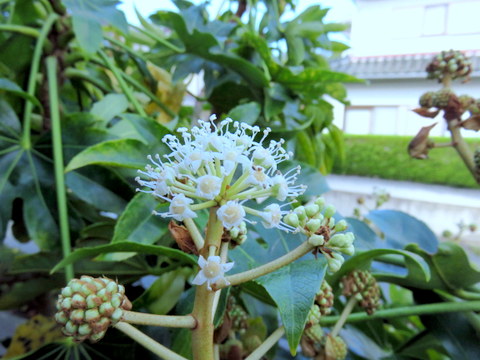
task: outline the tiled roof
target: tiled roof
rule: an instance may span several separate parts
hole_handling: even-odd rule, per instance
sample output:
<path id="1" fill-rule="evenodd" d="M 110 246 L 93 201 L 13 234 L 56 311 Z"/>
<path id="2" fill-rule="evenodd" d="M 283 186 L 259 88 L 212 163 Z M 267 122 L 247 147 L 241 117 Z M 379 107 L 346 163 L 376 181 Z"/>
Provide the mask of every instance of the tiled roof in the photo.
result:
<path id="1" fill-rule="evenodd" d="M 437 53 L 427 53 L 423 54 L 390 55 L 384 56 L 352 57 L 348 56 L 330 61 L 331 70 L 348 73 L 363 79 L 397 79 L 420 78 L 426 78 L 426 73 L 425 68 Z M 480 77 L 480 50 L 475 51 L 464 51 L 465 55 L 471 58 L 474 71 L 470 77 Z"/>

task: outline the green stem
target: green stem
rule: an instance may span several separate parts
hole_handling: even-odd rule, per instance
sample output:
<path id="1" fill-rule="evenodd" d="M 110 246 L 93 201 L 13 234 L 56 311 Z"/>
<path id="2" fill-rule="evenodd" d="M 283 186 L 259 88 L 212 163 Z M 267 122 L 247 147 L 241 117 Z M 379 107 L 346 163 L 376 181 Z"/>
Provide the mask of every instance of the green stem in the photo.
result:
<path id="1" fill-rule="evenodd" d="M 102 60 L 106 66 L 110 69 L 117 80 L 122 90 L 134 107 L 137 113 L 142 116 L 146 117 L 147 115 L 143 108 L 135 97 L 132 91 L 129 87 L 125 82 L 122 75 L 120 70 L 116 67 L 112 60 L 100 49 L 98 52 Z"/>
<path id="2" fill-rule="evenodd" d="M 207 283 L 196 288 L 194 308 L 192 314 L 195 318 L 197 322 L 197 326 L 192 332 L 192 347 L 195 360 L 210 360 L 214 359 L 214 351 L 213 336 L 214 332 L 213 319 L 213 311 L 215 292 L 207 289 Z M 201 252 L 204 257 L 207 257 L 211 247 L 219 248 L 223 232 L 223 224 L 216 216 L 217 207 L 212 207 L 210 211 L 206 237 L 206 243 Z"/>
<path id="3" fill-rule="evenodd" d="M 285 330 L 283 326 L 281 326 L 272 333 L 265 341 L 248 356 L 245 360 L 261 360 L 266 353 L 279 341 L 284 334 Z"/>
<path id="4" fill-rule="evenodd" d="M 124 311 L 122 319 L 123 323 L 124 322 L 141 325 L 145 325 L 166 327 L 183 328 L 187 328 L 192 329 L 196 327 L 196 322 L 194 317 L 190 315 L 179 316 L 167 315 L 157 315 L 137 312 L 129 311 Z"/>
<path id="5" fill-rule="evenodd" d="M 395 308 L 391 309 L 379 310 L 374 313 L 375 314 L 369 315 L 363 312 L 349 315 L 346 320 L 346 323 L 356 323 L 369 320 L 378 319 L 383 319 L 431 314 L 457 312 L 480 311 L 480 301 L 472 301 L 468 302 L 446 302 L 431 304 Z M 320 319 L 320 324 L 323 326 L 329 326 L 334 324 L 339 320 L 340 316 L 327 316 Z"/>
<path id="6" fill-rule="evenodd" d="M 164 39 L 151 32 L 145 30 L 139 27 L 133 25 L 129 25 L 131 26 L 138 31 L 156 41 L 175 52 L 180 54 L 185 52 L 185 50 L 176 46 Z"/>
<path id="7" fill-rule="evenodd" d="M 455 290 L 455 296 L 459 297 L 466 300 L 480 300 L 480 293 L 468 291 L 461 289 L 457 289 L 459 290 Z"/>
<path id="8" fill-rule="evenodd" d="M 175 118 L 176 114 L 176 113 L 167 106 L 153 93 L 151 91 L 129 75 L 125 73 L 122 73 L 122 74 L 126 81 L 130 83 L 131 85 L 135 87 L 140 91 L 144 93 L 154 102 L 166 113 L 172 118 Z"/>
<path id="9" fill-rule="evenodd" d="M 357 301 L 353 295 L 348 301 L 339 318 L 330 334 L 333 338 L 336 337 L 343 326 L 344 325 L 347 318 L 351 313 L 357 302 Z"/>
<path id="10" fill-rule="evenodd" d="M 127 323 L 123 322 L 118 322 L 114 327 L 122 332 L 161 358 L 167 360 L 189 360 L 177 354 L 171 350 L 155 341 L 155 340 L 149 337 L 145 334 L 131 325 Z"/>
<path id="11" fill-rule="evenodd" d="M 461 158 L 468 169 L 472 174 L 477 183 L 480 184 L 480 175 L 476 173 L 476 168 L 473 154 L 469 147 L 463 138 L 461 134 L 459 125 L 459 120 L 455 119 L 447 122 L 453 144 L 453 146 Z"/>
<path id="12" fill-rule="evenodd" d="M 55 14 L 50 14 L 44 23 L 37 40 L 32 58 L 30 71 L 28 80 L 27 93 L 33 97 L 35 94 L 37 76 L 39 69 L 40 62 L 43 46 L 46 40 L 48 34 L 54 22 L 59 17 Z M 25 149 L 30 149 L 31 147 L 30 133 L 31 129 L 31 118 L 33 107 L 33 105 L 31 101 L 26 100 L 23 118 L 23 128 L 22 147 Z"/>
<path id="13" fill-rule="evenodd" d="M 12 24 L 0 24 L 0 31 L 6 31 L 18 33 L 29 36 L 37 38 L 39 37 L 40 33 L 37 29 L 25 26 L 18 25 Z"/>
<path id="14" fill-rule="evenodd" d="M 125 44 L 118 40 L 110 36 L 108 36 L 104 35 L 104 38 L 113 44 L 117 46 L 123 50 L 131 56 L 131 57 L 140 59 L 145 62 L 149 61 L 139 53 L 134 51 L 134 50 Z"/>
<path id="15" fill-rule="evenodd" d="M 189 232 L 196 247 L 199 251 L 204 247 L 205 242 L 201 234 L 193 220 L 190 218 L 185 218 L 183 221 Z"/>
<path id="16" fill-rule="evenodd" d="M 253 269 L 230 276 L 225 279 L 232 285 L 236 285 L 255 279 L 259 277 L 270 273 L 290 263 L 303 256 L 314 249 L 312 245 L 307 242 L 303 242 L 300 246 L 279 258 L 276 259 L 268 263 Z M 211 287 L 216 290 L 226 287 L 225 284 L 215 284 Z"/>
<path id="17" fill-rule="evenodd" d="M 62 242 L 63 257 L 65 258 L 72 252 L 70 240 L 70 230 L 68 224 L 67 195 L 65 189 L 65 184 L 63 160 L 62 135 L 62 131 L 60 123 L 60 114 L 58 100 L 57 71 L 57 58 L 50 56 L 47 60 L 48 93 L 50 101 L 50 114 L 52 122 L 53 159 L 55 172 L 55 184 L 57 196 L 58 216 L 60 224 L 60 231 Z M 73 264 L 71 264 L 65 267 L 65 277 L 67 282 L 74 278 Z"/>
<path id="18" fill-rule="evenodd" d="M 59 107 L 58 96 L 57 73 L 57 61 L 55 57 L 48 57 L 46 61 L 51 116 L 52 126 L 52 135 L 54 162 L 54 166 L 56 185 L 57 202 L 61 236 L 63 255 L 65 259 L 71 252 L 70 234 L 68 220 L 67 202 L 64 175 L 64 166 Z M 73 263 L 65 267 L 65 274 L 67 282 L 73 278 L 74 274 Z"/>

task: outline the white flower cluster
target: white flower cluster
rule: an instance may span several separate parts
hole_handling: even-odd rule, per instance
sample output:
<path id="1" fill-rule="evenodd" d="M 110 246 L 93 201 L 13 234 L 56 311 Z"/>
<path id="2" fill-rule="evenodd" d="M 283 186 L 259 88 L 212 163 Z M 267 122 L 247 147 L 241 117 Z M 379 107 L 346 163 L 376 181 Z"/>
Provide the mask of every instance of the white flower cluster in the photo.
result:
<path id="1" fill-rule="evenodd" d="M 147 165 L 144 171 L 139 171 L 143 178 L 137 177 L 136 181 L 149 190 L 139 190 L 171 203 L 168 212 L 155 213 L 163 217 L 170 217 L 178 221 L 197 216 L 196 211 L 212 207 L 218 207 L 216 214 L 227 230 L 239 228 L 244 221 L 252 222 L 246 218 L 247 214 L 258 217 L 265 227 L 293 231 L 295 228 L 286 224 L 281 220 L 288 211 L 283 210 L 281 205 L 274 203 L 259 211 L 245 205 L 248 200 L 272 197 L 282 202 L 291 197 L 297 197 L 305 191 L 306 186 L 294 184 L 300 169 L 294 168 L 284 174 L 278 170 L 278 165 L 292 156 L 282 148 L 284 141 L 270 141 L 266 144 L 270 128 L 260 133 L 259 127 L 237 122 L 230 119 L 223 120 L 219 125 L 214 124 L 215 117 L 207 121 L 199 121 L 199 126 L 193 127 L 190 131 L 185 128 L 178 129 L 182 138 L 172 135 L 166 135 L 162 141 L 171 149 L 171 153 L 163 156 L 148 157 L 152 164 Z"/>

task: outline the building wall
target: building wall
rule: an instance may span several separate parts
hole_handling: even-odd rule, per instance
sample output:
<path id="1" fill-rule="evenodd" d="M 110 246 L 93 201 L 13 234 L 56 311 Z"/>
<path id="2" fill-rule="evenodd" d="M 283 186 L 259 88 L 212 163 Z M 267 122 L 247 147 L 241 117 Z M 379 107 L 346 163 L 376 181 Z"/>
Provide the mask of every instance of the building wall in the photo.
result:
<path id="1" fill-rule="evenodd" d="M 350 54 L 354 56 L 369 56 L 424 53 L 438 52 L 442 50 L 456 49 L 463 50 L 478 49 L 480 45 L 480 22 L 477 17 L 480 12 L 480 0 L 361 0 L 357 0 L 357 11 L 352 20 L 351 39 L 352 50 Z"/>
<path id="2" fill-rule="evenodd" d="M 431 132 L 431 136 L 440 136 L 447 135 L 444 121 L 440 113 L 435 119 L 430 119 L 419 116 L 411 110 L 418 107 L 418 99 L 425 91 L 435 91 L 441 88 L 435 81 L 423 79 L 391 79 L 387 80 L 372 80 L 365 84 L 347 84 L 348 97 L 351 102 L 350 106 L 346 107 L 337 102 L 334 109 L 335 124 L 347 133 L 354 134 L 415 135 L 421 127 L 429 125 L 437 121 L 437 125 Z M 458 94 L 467 94 L 480 99 L 480 79 L 476 78 L 465 84 L 454 82 L 453 90 Z M 478 133 L 471 131 L 464 131 L 465 136 L 478 136 Z"/>

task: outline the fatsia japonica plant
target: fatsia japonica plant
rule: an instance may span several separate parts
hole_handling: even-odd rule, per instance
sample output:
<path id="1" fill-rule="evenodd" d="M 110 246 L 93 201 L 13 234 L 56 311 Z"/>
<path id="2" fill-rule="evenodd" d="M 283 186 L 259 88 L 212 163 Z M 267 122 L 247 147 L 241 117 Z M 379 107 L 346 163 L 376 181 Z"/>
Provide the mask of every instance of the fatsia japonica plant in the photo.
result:
<path id="1" fill-rule="evenodd" d="M 22 324 L 7 334 L 0 332 L 0 354 L 9 359 L 137 359 L 141 358 L 286 359 L 476 358 L 480 273 L 470 265 L 466 252 L 455 243 L 440 244 L 425 224 L 402 212 L 376 209 L 359 218 L 343 218 L 319 196 L 329 190 L 321 171 L 327 173 L 336 152 L 342 153 L 341 132 L 332 125 L 332 107 L 325 95 L 347 102 L 342 83 L 356 78 L 329 70 L 327 60 L 347 48 L 328 36 L 346 26 L 326 22 L 327 9 L 314 5 L 290 20 L 284 20 L 283 13 L 295 4 L 281 1 L 229 1 L 216 17 L 209 13 L 207 5 L 176 0 L 178 11 L 157 11 L 149 21 L 140 16 L 141 26 L 129 25 L 113 0 L 13 0 L 0 2 L 0 170 L 0 231 L 0 308 L 8 324 Z M 201 74 L 205 85 L 200 93 L 189 94 L 196 107 L 181 104 L 193 74 Z"/>

